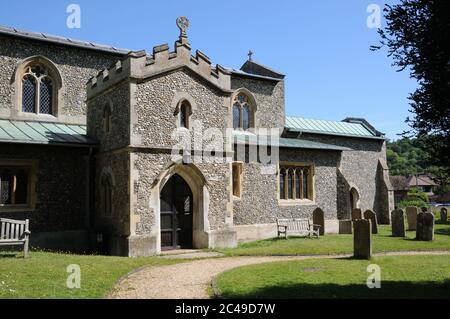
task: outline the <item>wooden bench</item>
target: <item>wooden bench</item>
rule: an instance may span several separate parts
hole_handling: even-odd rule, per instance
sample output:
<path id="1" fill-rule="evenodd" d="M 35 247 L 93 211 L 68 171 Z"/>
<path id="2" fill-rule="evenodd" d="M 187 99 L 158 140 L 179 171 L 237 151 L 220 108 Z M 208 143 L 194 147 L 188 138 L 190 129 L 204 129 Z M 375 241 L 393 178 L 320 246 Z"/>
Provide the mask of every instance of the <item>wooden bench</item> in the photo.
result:
<path id="1" fill-rule="evenodd" d="M 29 228 L 29 221 L 28 219 L 24 221 L 0 218 L 0 246 L 10 246 L 23 245 L 24 253 L 24 257 L 26 258 L 28 257 L 29 241 L 29 237 L 30 233 Z"/>
<path id="2" fill-rule="evenodd" d="M 315 236 L 319 239 L 319 231 L 321 226 L 312 223 L 309 219 L 303 219 L 293 218 L 289 219 L 277 219 L 277 223 L 278 237 L 283 234 L 287 240 L 288 235 L 308 236 L 310 237 Z"/>

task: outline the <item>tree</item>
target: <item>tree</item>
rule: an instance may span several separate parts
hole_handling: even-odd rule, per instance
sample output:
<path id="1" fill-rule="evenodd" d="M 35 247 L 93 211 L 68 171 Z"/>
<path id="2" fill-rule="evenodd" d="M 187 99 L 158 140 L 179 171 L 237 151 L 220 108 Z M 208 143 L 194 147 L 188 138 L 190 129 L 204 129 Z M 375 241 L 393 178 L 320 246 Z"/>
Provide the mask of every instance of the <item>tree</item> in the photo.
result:
<path id="1" fill-rule="evenodd" d="M 385 28 L 378 31 L 381 38 L 379 46 L 372 46 L 371 50 L 377 50 L 383 47 L 387 47 L 388 56 L 393 59 L 393 67 L 397 68 L 398 72 L 408 69 L 411 77 L 418 81 L 418 88 L 409 96 L 412 118 L 408 117 L 406 121 L 412 129 L 404 133 L 405 136 L 415 136 L 420 138 L 423 142 L 422 146 L 426 152 L 430 154 L 429 160 L 431 165 L 441 166 L 450 173 L 450 45 L 448 45 L 448 38 L 450 33 L 449 0 L 402 0 L 396 5 L 386 5 L 383 11 L 387 24 Z"/>

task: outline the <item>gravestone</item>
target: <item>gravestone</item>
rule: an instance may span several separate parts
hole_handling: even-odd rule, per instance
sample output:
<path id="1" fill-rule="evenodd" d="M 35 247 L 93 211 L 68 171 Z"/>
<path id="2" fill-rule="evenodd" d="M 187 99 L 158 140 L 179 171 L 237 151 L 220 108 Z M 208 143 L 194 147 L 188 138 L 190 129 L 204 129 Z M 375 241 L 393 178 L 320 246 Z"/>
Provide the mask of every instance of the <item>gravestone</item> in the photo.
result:
<path id="1" fill-rule="evenodd" d="M 441 207 L 440 214 L 440 221 L 443 222 L 447 222 L 448 216 L 448 212 L 446 208 L 444 206 L 442 209 Z"/>
<path id="2" fill-rule="evenodd" d="M 353 222 L 354 242 L 354 258 L 361 259 L 370 259 L 372 254 L 372 244 L 371 221 L 368 219 L 361 219 Z"/>
<path id="3" fill-rule="evenodd" d="M 414 206 L 410 206 L 406 208 L 406 214 L 408 225 L 408 230 L 416 230 L 418 209 Z"/>
<path id="4" fill-rule="evenodd" d="M 397 209 L 392 212 L 392 236 L 395 237 L 405 237 L 404 215 L 404 211 L 401 209 Z"/>
<path id="5" fill-rule="evenodd" d="M 372 211 L 370 210 L 366 210 L 364 213 L 364 219 L 367 219 L 371 221 L 372 233 L 373 234 L 378 234 L 378 225 L 377 218 L 376 214 Z"/>
<path id="6" fill-rule="evenodd" d="M 322 209 L 318 207 L 313 212 L 313 224 L 318 225 L 320 226 L 319 233 L 319 235 L 323 236 L 325 233 L 325 224 L 324 213 Z"/>
<path id="7" fill-rule="evenodd" d="M 339 234 L 352 234 L 352 227 L 353 229 L 352 221 L 350 220 L 339 220 Z"/>
<path id="8" fill-rule="evenodd" d="M 434 225 L 435 219 L 434 214 L 428 213 L 419 213 L 417 216 L 417 221 L 416 240 L 425 241 L 432 241 L 434 238 Z"/>
<path id="9" fill-rule="evenodd" d="M 362 213 L 361 209 L 357 208 L 354 208 L 352 211 L 352 220 L 354 221 L 358 219 L 362 219 Z"/>

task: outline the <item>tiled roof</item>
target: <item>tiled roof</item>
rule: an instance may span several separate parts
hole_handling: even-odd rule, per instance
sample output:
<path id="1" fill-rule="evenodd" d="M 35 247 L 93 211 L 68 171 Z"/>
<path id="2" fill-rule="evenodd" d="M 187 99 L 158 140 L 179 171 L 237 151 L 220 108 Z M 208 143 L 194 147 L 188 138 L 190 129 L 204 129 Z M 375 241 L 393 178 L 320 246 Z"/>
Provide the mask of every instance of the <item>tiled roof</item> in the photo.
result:
<path id="1" fill-rule="evenodd" d="M 297 117 L 287 116 L 285 126 L 287 130 L 305 133 L 319 134 L 343 136 L 356 137 L 369 138 L 384 139 L 384 136 L 364 123 L 368 123 L 364 121 L 356 122 L 358 121 L 337 121 L 323 120 L 309 119 L 301 117 Z"/>
<path id="2" fill-rule="evenodd" d="M 403 176 L 390 176 L 390 181 L 395 191 L 407 190 L 407 177 Z"/>
<path id="3" fill-rule="evenodd" d="M 95 145 L 97 142 L 91 139 L 86 136 L 86 126 L 43 122 L 20 121 L 4 120 L 0 120 L 0 143 L 36 144 L 64 145 L 83 146 Z"/>
<path id="4" fill-rule="evenodd" d="M 338 146 L 332 144 L 320 143 L 302 139 L 290 138 L 279 138 L 278 143 L 279 148 L 287 148 L 310 149 L 321 150 L 340 151 L 351 150 L 350 148 Z M 243 133 L 237 132 L 233 132 L 234 142 L 238 144 L 259 145 L 263 146 L 272 145 L 276 145 L 275 143 L 271 143 L 270 137 L 263 137 L 252 134 Z"/>
<path id="5" fill-rule="evenodd" d="M 58 36 L 51 35 L 43 33 L 32 32 L 4 26 L 0 26 L 0 34 L 35 40 L 54 43 L 69 46 L 92 50 L 101 51 L 120 55 L 124 55 L 129 54 L 130 50 L 95 43 Z"/>
<path id="6" fill-rule="evenodd" d="M 417 176 L 410 176 L 408 180 L 408 185 L 409 187 L 413 187 L 417 185 L 420 186 L 434 186 L 438 185 L 430 176 L 426 175 L 421 175 Z"/>

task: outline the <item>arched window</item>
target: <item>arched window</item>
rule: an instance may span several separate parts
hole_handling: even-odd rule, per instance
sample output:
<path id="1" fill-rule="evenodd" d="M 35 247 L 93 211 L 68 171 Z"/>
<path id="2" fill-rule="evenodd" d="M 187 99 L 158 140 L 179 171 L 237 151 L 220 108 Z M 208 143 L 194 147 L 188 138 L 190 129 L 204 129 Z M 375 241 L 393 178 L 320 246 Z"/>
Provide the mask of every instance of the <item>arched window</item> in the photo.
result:
<path id="1" fill-rule="evenodd" d="M 56 99 L 56 88 L 54 84 L 53 74 L 43 65 L 31 62 L 24 68 L 21 82 L 22 84 L 22 104 L 21 108 L 22 112 L 30 113 L 54 115 Z"/>
<path id="2" fill-rule="evenodd" d="M 112 184 L 110 179 L 108 175 L 104 175 L 101 181 L 101 211 L 103 216 L 111 216 L 112 214 Z"/>
<path id="3" fill-rule="evenodd" d="M 233 129 L 240 129 L 247 130 L 254 127 L 254 108 L 255 106 L 250 103 L 250 99 L 247 95 L 243 93 L 238 93 L 233 102 Z"/>
<path id="4" fill-rule="evenodd" d="M 181 128 L 185 128 L 189 129 L 190 125 L 190 117 L 192 113 L 192 109 L 190 104 L 187 100 L 183 100 L 179 106 L 179 111 L 178 109 L 179 117 L 179 127 Z"/>
<path id="5" fill-rule="evenodd" d="M 109 104 L 108 104 L 104 107 L 103 118 L 104 133 L 109 133 L 111 130 L 112 121 L 111 119 L 112 115 L 111 108 Z"/>

